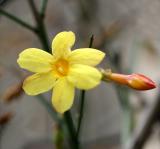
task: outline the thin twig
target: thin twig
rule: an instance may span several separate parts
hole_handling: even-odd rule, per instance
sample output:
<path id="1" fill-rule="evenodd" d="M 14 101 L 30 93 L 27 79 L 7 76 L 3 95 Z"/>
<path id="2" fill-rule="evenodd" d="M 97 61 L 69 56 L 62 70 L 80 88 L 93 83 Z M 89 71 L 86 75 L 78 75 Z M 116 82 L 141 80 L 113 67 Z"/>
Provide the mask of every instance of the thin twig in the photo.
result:
<path id="1" fill-rule="evenodd" d="M 42 44 L 45 51 L 50 52 L 50 48 L 49 44 L 48 37 L 45 27 L 43 20 L 39 12 L 38 11 L 34 2 L 34 0 L 28 0 L 28 2 L 34 16 L 36 22 L 38 33 L 37 31 L 37 36 L 38 36 Z"/>
<path id="2" fill-rule="evenodd" d="M 81 93 L 80 108 L 80 113 L 78 121 L 77 134 L 77 138 L 79 138 L 80 131 L 81 129 L 81 125 L 83 117 L 84 110 L 85 96 L 85 90 L 82 90 Z"/>
<path id="3" fill-rule="evenodd" d="M 29 4 L 33 14 L 36 21 L 38 30 L 39 32 L 37 34 L 39 38 L 40 39 L 42 44 L 46 51 L 50 52 L 49 48 L 48 39 L 44 24 L 42 17 L 41 18 L 40 14 L 37 9 L 33 0 L 28 0 Z M 65 119 L 68 130 L 70 136 L 70 140 L 71 146 L 73 149 L 79 149 L 79 145 L 78 140 L 76 136 L 76 130 L 75 130 L 72 118 L 70 113 L 69 111 L 64 114 L 64 119 Z M 53 109 L 47 108 L 49 105 L 45 105 L 46 103 L 42 103 L 46 106 L 47 110 L 50 111 Z M 63 120 L 59 123 L 61 124 Z M 53 113 L 51 113 L 53 116 L 54 117 Z M 44 102 L 43 99 L 42 102 Z"/>
<path id="4" fill-rule="evenodd" d="M 94 35 L 92 35 L 90 39 L 89 48 L 91 48 L 93 44 L 94 39 Z"/>
<path id="5" fill-rule="evenodd" d="M 41 20 L 39 13 L 35 4 L 34 0 L 28 0 L 29 5 L 32 11 L 34 17 L 37 24 L 38 27 L 38 23 L 42 21 Z"/>
<path id="6" fill-rule="evenodd" d="M 65 112 L 64 117 L 69 133 L 70 137 L 70 142 L 71 144 L 73 149 L 79 149 L 80 147 L 79 148 L 79 143 L 78 139 L 76 135 L 76 130 L 74 126 L 74 125 L 70 111 L 66 111 L 68 112 Z"/>
<path id="7" fill-rule="evenodd" d="M 159 94 L 150 112 L 147 117 L 143 123 L 143 125 L 139 131 L 137 131 L 137 132 L 131 141 L 128 147 L 126 148 L 129 149 L 142 149 L 146 142 L 149 138 L 152 132 L 152 129 L 155 123 L 158 122 L 160 110 L 160 96 Z"/>
<path id="8" fill-rule="evenodd" d="M 39 38 L 44 48 L 44 50 L 50 52 L 49 47 L 48 39 L 44 24 L 43 20 L 43 16 L 42 18 L 40 13 L 39 13 L 33 0 L 28 0 L 28 2 L 34 16 L 36 23 L 36 28 L 34 28 L 29 25 L 18 18 L 9 14 L 2 10 L 1 9 L 1 14 L 2 14 L 21 25 L 35 32 L 36 34 Z M 74 126 L 73 119 L 72 121 L 71 113 L 69 111 L 64 114 L 64 119 L 65 119 L 69 134 L 71 139 L 70 138 L 71 144 L 73 149 L 79 149 L 79 145 L 78 138 L 76 136 L 76 130 Z M 43 96 L 39 95 L 39 101 L 45 106 L 47 110 L 50 114 L 52 118 L 56 120 L 61 124 L 63 124 L 64 120 L 59 117 L 58 117 L 49 103 L 45 100 Z M 42 16 L 45 15 L 43 14 L 46 8 L 46 2 L 48 1 L 45 1 L 42 10 Z"/>
<path id="9" fill-rule="evenodd" d="M 37 9 L 33 0 L 28 0 L 30 6 L 36 21 L 38 30 L 39 30 L 38 34 L 37 34 L 40 39 L 41 40 L 44 47 L 45 48 L 47 49 L 45 50 L 49 52 L 49 47 L 47 35 L 45 29 L 44 23 L 43 20 L 40 15 Z M 76 135 L 76 130 L 75 130 L 72 118 L 70 113 L 69 111 L 64 114 L 64 119 L 65 119 L 68 130 L 70 137 L 71 144 L 73 149 L 79 149 L 79 146 L 78 141 Z M 50 110 L 52 109 L 47 109 Z M 47 105 L 46 107 L 48 107 Z"/>
<path id="10" fill-rule="evenodd" d="M 80 135 L 82 121 L 84 112 L 85 102 L 85 90 L 82 90 L 81 93 L 80 107 L 79 117 L 78 122 L 77 131 L 76 136 L 77 134 L 77 138 L 79 138 L 79 133 Z M 89 48 L 91 48 L 93 44 L 94 36 L 92 35 L 90 39 Z"/>
<path id="11" fill-rule="evenodd" d="M 0 0 L 0 6 L 4 6 L 8 4 L 8 3 L 12 1 L 9 0 Z"/>
<path id="12" fill-rule="evenodd" d="M 30 25 L 17 17 L 11 14 L 0 8 L 0 14 L 8 18 L 22 26 L 34 32 L 36 32 L 36 28 Z"/>
<path id="13" fill-rule="evenodd" d="M 48 0 L 42 0 L 40 12 L 41 18 L 44 19 L 45 18 L 45 14 L 47 6 Z"/>

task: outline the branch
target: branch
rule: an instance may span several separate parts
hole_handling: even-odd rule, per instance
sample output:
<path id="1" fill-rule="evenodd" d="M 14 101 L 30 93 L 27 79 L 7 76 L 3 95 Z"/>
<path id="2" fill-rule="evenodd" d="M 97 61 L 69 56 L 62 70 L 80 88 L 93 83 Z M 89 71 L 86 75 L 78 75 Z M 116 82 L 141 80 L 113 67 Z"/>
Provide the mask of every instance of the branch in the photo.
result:
<path id="1" fill-rule="evenodd" d="M 0 7 L 0 14 L 12 20 L 16 23 L 34 32 L 36 32 L 36 28 L 32 26 L 20 19 L 13 15 L 9 13 L 4 10 L 3 11 Z"/>
<path id="2" fill-rule="evenodd" d="M 42 44 L 45 51 L 50 52 L 50 47 L 49 45 L 47 33 L 45 28 L 43 20 L 39 12 L 38 11 L 34 2 L 34 0 L 28 0 L 29 5 L 31 9 L 36 22 L 38 33 L 37 31 L 37 36 L 38 36 L 41 42 L 41 44 Z"/>
<path id="3" fill-rule="evenodd" d="M 153 125 L 158 121 L 160 110 L 160 95 L 158 95 L 158 96 L 153 106 L 153 107 L 148 115 L 148 116 L 144 122 L 143 126 L 142 127 L 138 132 L 137 130 L 137 135 L 136 133 L 133 139 L 132 138 L 130 145 L 129 143 L 129 147 L 126 148 L 129 149 L 142 149 L 144 145 L 150 136 L 152 131 Z"/>
<path id="4" fill-rule="evenodd" d="M 84 109 L 85 97 L 85 92 L 83 89 L 81 92 L 80 108 L 80 113 L 79 111 L 80 115 L 78 121 L 77 134 L 76 133 L 78 139 L 80 133 L 82 120 L 83 118 Z"/>
<path id="5" fill-rule="evenodd" d="M 81 93 L 80 107 L 79 116 L 77 129 L 77 133 L 76 134 L 77 138 L 79 138 L 80 131 L 81 129 L 81 125 L 83 117 L 84 112 L 85 100 L 85 90 L 82 90 Z M 93 44 L 94 36 L 92 35 L 90 39 L 89 48 L 91 48 Z"/>
<path id="6" fill-rule="evenodd" d="M 76 130 L 74 126 L 74 125 L 70 111 L 68 111 L 64 113 L 64 118 L 69 132 L 70 138 L 70 142 L 72 146 L 73 149 L 79 149 L 79 143 L 78 139 L 76 135 Z"/>
<path id="7" fill-rule="evenodd" d="M 48 0 L 42 0 L 40 12 L 41 18 L 44 19 L 45 18 L 45 14 L 47 6 Z"/>

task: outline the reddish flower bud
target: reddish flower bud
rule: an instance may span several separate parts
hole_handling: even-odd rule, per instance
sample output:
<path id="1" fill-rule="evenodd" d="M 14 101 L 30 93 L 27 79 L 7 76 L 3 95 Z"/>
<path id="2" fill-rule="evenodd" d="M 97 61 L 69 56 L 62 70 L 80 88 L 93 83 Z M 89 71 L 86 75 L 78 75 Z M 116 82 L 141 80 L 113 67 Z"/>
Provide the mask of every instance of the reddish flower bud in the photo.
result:
<path id="1" fill-rule="evenodd" d="M 127 85 L 135 89 L 140 90 L 148 90 L 156 88 L 156 86 L 154 82 L 152 80 L 145 76 L 141 74 L 130 74 L 132 75 L 128 75 L 127 80 L 128 80 L 128 84 Z"/>
<path id="2" fill-rule="evenodd" d="M 141 74 L 135 74 L 127 75 L 115 73 L 113 73 L 110 71 L 104 71 L 102 72 L 104 75 L 104 80 L 110 80 L 115 82 L 118 83 L 129 86 L 130 87 L 137 90 L 148 90 L 156 88 L 156 86 L 154 82 L 152 80 L 145 76 Z"/>

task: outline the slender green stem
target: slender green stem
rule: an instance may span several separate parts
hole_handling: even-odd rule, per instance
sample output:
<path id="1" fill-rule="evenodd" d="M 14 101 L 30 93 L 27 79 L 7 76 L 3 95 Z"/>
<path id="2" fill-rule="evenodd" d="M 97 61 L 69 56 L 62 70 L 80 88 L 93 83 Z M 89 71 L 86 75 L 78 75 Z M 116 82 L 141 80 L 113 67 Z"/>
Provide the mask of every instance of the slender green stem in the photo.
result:
<path id="1" fill-rule="evenodd" d="M 79 148 L 79 143 L 78 139 L 76 135 L 76 130 L 74 126 L 74 125 L 70 111 L 66 111 L 68 112 L 65 112 L 64 117 L 69 133 L 70 137 L 70 142 L 72 146 L 72 149 L 79 149 L 80 147 Z"/>
<path id="2" fill-rule="evenodd" d="M 46 51 L 50 52 L 49 47 L 47 34 L 45 28 L 44 23 L 42 18 L 37 10 L 37 9 L 33 0 L 28 0 L 30 6 L 36 21 L 38 30 L 39 32 L 37 34 L 39 38 L 40 39 L 42 44 Z M 67 126 L 70 137 L 70 144 L 71 144 L 73 149 L 79 149 L 79 145 L 78 140 L 76 136 L 76 131 L 74 127 L 74 124 L 70 113 L 69 111 L 64 114 L 64 118 Z M 49 108 L 48 111 L 54 110 Z M 61 120 L 61 124 L 63 121 L 64 120 Z M 52 111 L 51 112 L 52 116 L 53 115 Z M 46 109 L 48 106 L 50 105 L 46 106 Z M 44 105 L 46 105 L 45 102 Z"/>
<path id="3" fill-rule="evenodd" d="M 80 131 L 81 129 L 81 125 L 83 117 L 84 110 L 85 96 L 85 90 L 82 90 L 81 93 L 80 108 L 79 117 L 78 121 L 77 132 L 77 138 L 79 138 Z"/>
<path id="4" fill-rule="evenodd" d="M 51 52 L 49 44 L 48 37 L 46 36 L 48 36 L 43 22 L 42 21 L 39 25 L 38 29 L 38 33 L 37 33 L 40 40 L 43 44 L 43 46 L 44 50 L 50 53 Z"/>
<path id="5" fill-rule="evenodd" d="M 28 0 L 28 2 L 32 11 L 33 14 L 36 21 L 37 28 L 37 32 L 36 32 L 38 37 L 39 37 L 40 40 L 42 44 L 45 51 L 50 52 L 50 48 L 47 34 L 43 20 L 40 14 L 37 9 L 35 4 L 33 0 Z"/>
<path id="6" fill-rule="evenodd" d="M 45 14 L 47 6 L 48 0 L 42 0 L 40 12 L 40 14 L 43 20 L 45 18 Z"/>
<path id="7" fill-rule="evenodd" d="M 47 3 L 47 0 L 44 0 L 42 6 L 43 6 L 41 9 L 41 13 L 39 13 L 33 0 L 28 0 L 28 2 L 32 11 L 33 14 L 36 22 L 36 26 L 35 28 L 29 25 L 18 18 L 0 9 L 0 13 L 12 20 L 21 25 L 29 29 L 35 33 L 39 38 L 43 47 L 44 47 L 44 50 L 50 52 L 50 51 L 47 33 L 45 27 L 43 20 L 46 7 Z M 78 139 L 76 136 L 76 129 L 75 129 L 73 121 L 71 115 L 69 111 L 64 114 L 64 119 L 64 120 L 62 119 L 56 114 L 51 105 L 47 102 L 43 96 L 39 95 L 38 97 L 40 102 L 44 105 L 51 116 L 54 119 L 58 121 L 60 125 L 64 124 L 64 121 L 65 119 L 66 125 L 68 129 L 68 131 L 70 136 L 71 146 L 74 149 L 79 149 L 79 144 Z"/>
<path id="8" fill-rule="evenodd" d="M 56 129 L 54 133 L 54 139 L 53 137 L 55 145 L 55 149 L 63 149 L 64 147 L 64 131 L 61 124 L 58 123 L 56 126 Z"/>
<path id="9" fill-rule="evenodd" d="M 36 28 L 30 25 L 17 17 L 9 13 L 4 10 L 3 11 L 0 7 L 0 14 L 8 18 L 22 26 L 34 32 L 36 32 Z"/>
<path id="10" fill-rule="evenodd" d="M 77 138 L 79 138 L 79 133 L 80 135 L 82 121 L 84 112 L 85 104 L 85 90 L 82 90 L 81 93 L 80 107 L 79 116 L 77 130 L 77 134 L 76 132 Z M 90 39 L 89 48 L 91 48 L 93 44 L 94 36 L 92 35 Z"/>
<path id="11" fill-rule="evenodd" d="M 90 49 L 92 47 L 94 39 L 94 35 L 93 34 L 90 38 L 89 47 Z"/>
<path id="12" fill-rule="evenodd" d="M 58 126 L 57 130 L 57 134 L 55 140 L 55 145 L 60 147 L 56 149 L 60 149 L 63 145 L 64 144 L 60 144 L 63 142 L 63 138 L 65 133 L 64 129 L 63 131 L 62 128 L 66 128 L 65 125 L 64 119 L 62 119 L 62 116 L 57 114 L 54 110 L 52 106 L 44 97 L 45 96 L 39 95 L 37 96 L 38 102 L 39 100 L 42 104 L 44 106 L 51 117 L 52 119 L 56 121 Z M 66 135 L 67 137 L 67 132 Z"/>

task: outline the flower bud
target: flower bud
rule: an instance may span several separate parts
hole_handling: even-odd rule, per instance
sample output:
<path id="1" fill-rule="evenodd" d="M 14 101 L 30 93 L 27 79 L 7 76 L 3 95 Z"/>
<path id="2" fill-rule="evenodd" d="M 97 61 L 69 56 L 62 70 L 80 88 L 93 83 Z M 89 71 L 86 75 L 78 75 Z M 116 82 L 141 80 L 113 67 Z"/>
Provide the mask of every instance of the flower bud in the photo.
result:
<path id="1" fill-rule="evenodd" d="M 139 90 L 148 90 L 156 88 L 156 86 L 154 82 L 152 80 L 145 76 L 141 74 L 130 74 L 132 75 L 128 75 L 127 78 L 127 85 L 132 88 Z"/>
<path id="2" fill-rule="evenodd" d="M 117 83 L 118 83 L 126 85 L 128 84 L 128 81 L 127 77 L 128 75 L 121 74 L 115 73 L 111 73 L 109 77 L 109 80 L 111 80 Z"/>
<path id="3" fill-rule="evenodd" d="M 111 73 L 113 72 L 107 70 L 107 71 L 102 70 L 104 71 L 102 71 L 104 81 L 105 80 L 114 81 L 114 82 L 129 86 L 130 87 L 137 90 L 148 90 L 156 88 L 156 86 L 154 82 L 152 80 L 145 76 L 141 74 L 135 74 L 127 75 L 115 73 Z"/>

